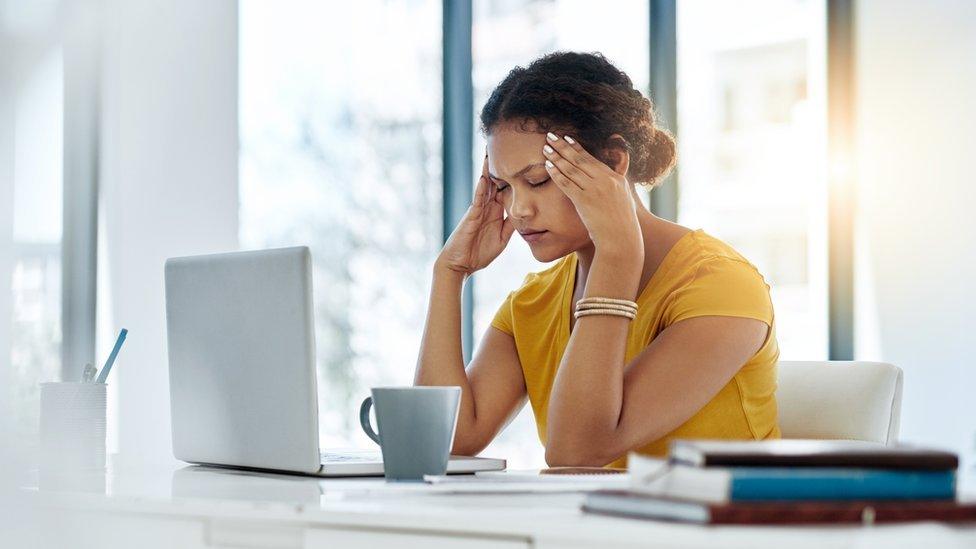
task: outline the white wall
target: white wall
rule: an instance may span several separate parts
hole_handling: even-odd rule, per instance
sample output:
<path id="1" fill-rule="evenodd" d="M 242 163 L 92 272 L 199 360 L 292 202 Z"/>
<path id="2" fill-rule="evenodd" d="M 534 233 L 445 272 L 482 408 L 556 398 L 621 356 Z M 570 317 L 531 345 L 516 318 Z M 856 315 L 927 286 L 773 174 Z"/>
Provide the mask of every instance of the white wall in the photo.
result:
<path id="1" fill-rule="evenodd" d="M 14 169 L 13 163 L 14 149 L 15 116 L 14 101 L 13 68 L 8 57 L 0 56 L 0 289 L 4 288 L 8 291 L 0 291 L 0 389 L 0 413 L 6 417 L 10 415 L 6 408 L 9 396 L 9 385 L 11 350 L 12 294 L 10 290 L 12 283 L 12 270 L 13 254 L 12 249 L 13 227 Z M 0 49 L 10 50 L 6 37 L 0 32 Z M 0 420 L 0 433 L 2 429 L 4 420 Z"/>
<path id="2" fill-rule="evenodd" d="M 106 233 L 104 253 L 109 269 L 99 287 L 110 288 L 110 295 L 100 295 L 100 301 L 108 300 L 111 318 L 100 318 L 99 356 L 105 356 L 120 328 L 129 328 L 129 335 L 112 376 L 117 386 L 120 460 L 124 463 L 148 463 L 172 460 L 166 344 L 163 267 L 166 257 L 232 250 L 238 245 L 237 2 L 233 0 L 107 0 L 102 108 L 102 179 L 100 213 Z"/>
<path id="3" fill-rule="evenodd" d="M 976 10 L 971 1 L 862 0 L 857 3 L 858 143 L 860 156 L 858 176 L 862 248 L 858 250 L 864 267 L 859 274 L 858 358 L 886 360 L 905 369 L 901 439 L 940 444 L 965 454 L 968 482 L 974 482 L 972 471 L 976 434 L 976 266 L 976 178 L 973 174 L 976 157 Z"/>
<path id="4" fill-rule="evenodd" d="M 61 42 L 57 32 L 57 7 L 50 3 L 8 4 L 0 3 L 0 288 L 4 289 L 0 294 L 0 412 L 17 434 L 23 436 L 36 430 L 36 382 L 60 373 L 46 368 L 55 357 L 38 348 L 38 356 L 26 358 L 36 370 L 16 373 L 12 361 L 14 296 L 12 292 L 15 245 L 40 246 L 57 245 L 61 237 Z M 49 328 L 48 322 L 56 319 L 60 282 L 54 280 L 60 273 L 47 271 L 44 284 L 50 284 L 50 290 L 39 303 L 31 301 L 37 296 L 23 296 L 29 302 L 27 316 L 38 312 L 29 308 L 35 303 L 41 306 L 40 319 L 30 327 Z M 17 409 L 6 410 L 8 403 Z"/>

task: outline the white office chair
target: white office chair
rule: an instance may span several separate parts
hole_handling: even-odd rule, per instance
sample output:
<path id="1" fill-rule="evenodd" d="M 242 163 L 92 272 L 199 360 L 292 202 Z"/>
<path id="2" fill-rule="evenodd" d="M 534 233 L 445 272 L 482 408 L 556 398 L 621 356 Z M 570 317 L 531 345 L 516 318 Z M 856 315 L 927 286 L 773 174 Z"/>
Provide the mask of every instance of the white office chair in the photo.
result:
<path id="1" fill-rule="evenodd" d="M 782 438 L 823 439 L 846 439 L 868 441 L 889 445 L 897 442 L 902 394 L 903 374 L 900 368 L 886 363 L 851 361 L 781 361 L 778 365 L 778 386 L 776 394 Z"/>

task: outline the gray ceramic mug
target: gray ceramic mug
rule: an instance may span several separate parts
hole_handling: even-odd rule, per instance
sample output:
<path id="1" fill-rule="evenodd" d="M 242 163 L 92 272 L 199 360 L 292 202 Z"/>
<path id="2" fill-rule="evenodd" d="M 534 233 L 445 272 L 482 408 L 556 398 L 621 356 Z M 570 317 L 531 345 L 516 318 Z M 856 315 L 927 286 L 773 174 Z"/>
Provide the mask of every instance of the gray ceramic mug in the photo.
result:
<path id="1" fill-rule="evenodd" d="M 446 471 L 454 436 L 458 416 L 461 391 L 460 387 L 379 387 L 371 389 L 372 396 L 363 401 L 360 411 L 361 426 L 368 436 L 381 446 L 385 476 L 388 480 L 405 481 L 422 481 L 424 475 L 444 475 Z M 371 427 L 369 414 L 371 406 L 375 406 L 379 435 Z"/>

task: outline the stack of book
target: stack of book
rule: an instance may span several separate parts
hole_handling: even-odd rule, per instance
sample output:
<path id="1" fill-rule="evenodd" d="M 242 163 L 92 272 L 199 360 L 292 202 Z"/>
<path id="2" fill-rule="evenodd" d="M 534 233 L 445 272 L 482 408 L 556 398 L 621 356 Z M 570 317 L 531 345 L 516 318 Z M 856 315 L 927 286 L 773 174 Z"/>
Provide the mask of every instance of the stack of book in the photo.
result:
<path id="1" fill-rule="evenodd" d="M 958 501 L 956 494 L 957 455 L 949 452 L 909 445 L 886 446 L 856 441 L 779 440 L 763 441 L 729 441 L 677 440 L 672 443 L 667 461 L 632 454 L 629 460 L 631 486 L 626 490 L 602 490 L 588 494 L 583 507 L 585 512 L 642 518 L 712 524 L 779 524 L 899 522 L 921 520 L 976 522 L 976 501 Z"/>

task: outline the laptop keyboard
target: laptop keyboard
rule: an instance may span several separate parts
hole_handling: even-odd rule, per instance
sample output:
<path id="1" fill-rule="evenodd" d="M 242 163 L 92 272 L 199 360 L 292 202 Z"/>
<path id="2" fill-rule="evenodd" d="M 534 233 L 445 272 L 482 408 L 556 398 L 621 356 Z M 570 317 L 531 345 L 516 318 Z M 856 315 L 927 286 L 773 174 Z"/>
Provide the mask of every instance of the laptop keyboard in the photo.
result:
<path id="1" fill-rule="evenodd" d="M 372 463 L 381 462 L 382 458 L 379 452 L 344 453 L 328 452 L 320 452 L 320 458 L 322 463 Z"/>

